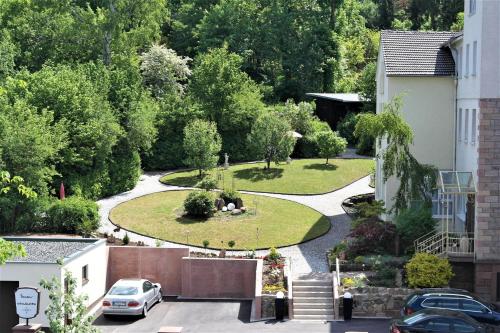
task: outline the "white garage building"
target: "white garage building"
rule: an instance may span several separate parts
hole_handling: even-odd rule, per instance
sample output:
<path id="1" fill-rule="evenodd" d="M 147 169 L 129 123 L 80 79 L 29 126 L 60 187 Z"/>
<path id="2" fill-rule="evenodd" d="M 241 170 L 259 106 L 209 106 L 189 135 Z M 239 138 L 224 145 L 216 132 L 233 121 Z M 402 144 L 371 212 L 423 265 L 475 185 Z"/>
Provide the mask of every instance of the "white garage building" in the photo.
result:
<path id="1" fill-rule="evenodd" d="M 39 286 L 40 280 L 55 277 L 62 280 L 66 271 L 70 271 L 77 282 L 77 294 L 84 294 L 88 296 L 87 306 L 90 307 L 99 300 L 105 294 L 107 259 L 106 241 L 102 239 L 76 238 L 11 237 L 3 237 L 7 240 L 22 244 L 26 250 L 28 256 L 21 258 L 15 258 L 0 267 L 0 332 L 9 332 L 12 327 L 19 323 L 25 323 L 17 317 L 15 309 L 14 292 L 18 287 L 37 287 L 41 291 L 40 300 L 40 314 L 30 321 L 48 328 L 49 324 L 44 312 L 49 303 L 48 292 Z"/>

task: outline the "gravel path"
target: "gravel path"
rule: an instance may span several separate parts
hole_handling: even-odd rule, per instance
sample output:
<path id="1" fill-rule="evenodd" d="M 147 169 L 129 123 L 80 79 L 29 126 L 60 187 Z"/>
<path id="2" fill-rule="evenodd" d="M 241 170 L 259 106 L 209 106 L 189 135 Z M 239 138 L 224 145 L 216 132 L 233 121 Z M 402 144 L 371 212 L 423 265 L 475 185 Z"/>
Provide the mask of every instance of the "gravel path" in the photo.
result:
<path id="1" fill-rule="evenodd" d="M 341 206 L 342 201 L 351 196 L 367 193 L 372 193 L 373 189 L 369 185 L 369 177 L 367 176 L 341 189 L 326 194 L 305 196 L 261 193 L 241 191 L 241 192 L 290 200 L 310 207 L 318 211 L 330 219 L 332 227 L 328 233 L 318 238 L 301 244 L 280 248 L 280 253 L 291 258 L 293 274 L 298 275 L 311 272 L 324 272 L 328 271 L 325 255 L 326 251 L 345 238 L 349 231 L 351 220 L 345 213 Z M 98 201 L 100 209 L 101 223 L 100 232 L 112 233 L 115 228 L 108 219 L 109 214 L 112 208 L 121 203 L 144 195 L 163 191 L 183 189 L 182 187 L 164 185 L 158 181 L 165 173 L 147 173 L 142 175 L 139 182 L 133 190 L 126 192 Z M 142 241 L 149 246 L 155 246 L 155 239 L 128 232 L 131 241 Z M 174 243 L 164 242 L 163 247 L 186 247 Z M 122 239 L 126 232 L 122 230 L 113 234 L 117 237 Z M 257 251 L 258 256 L 265 255 L 269 251 Z M 196 247 L 189 247 L 193 250 L 200 250 Z M 238 253 L 236 250 L 230 253 Z"/>

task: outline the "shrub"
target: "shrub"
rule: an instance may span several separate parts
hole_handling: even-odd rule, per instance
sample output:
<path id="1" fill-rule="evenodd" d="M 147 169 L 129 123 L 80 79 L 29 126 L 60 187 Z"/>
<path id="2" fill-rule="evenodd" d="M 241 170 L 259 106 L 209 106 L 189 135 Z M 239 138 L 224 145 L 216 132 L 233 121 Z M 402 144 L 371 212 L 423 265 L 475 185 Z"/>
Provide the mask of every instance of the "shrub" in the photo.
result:
<path id="1" fill-rule="evenodd" d="M 355 213 L 359 218 L 378 218 L 381 214 L 385 213 L 384 202 L 381 200 L 375 201 L 375 200 L 371 202 L 361 202 L 354 205 Z"/>
<path id="2" fill-rule="evenodd" d="M 430 231 L 435 229 L 437 221 L 432 218 L 431 208 L 427 205 L 418 205 L 418 206 L 410 208 L 401 212 L 395 219 L 397 232 L 400 236 L 400 245 L 405 253 L 414 253 L 414 241 Z"/>
<path id="3" fill-rule="evenodd" d="M 344 254 L 347 249 L 347 245 L 346 242 L 342 241 L 342 242 L 336 245 L 331 249 L 329 251 L 329 256 L 331 260 L 333 260 L 337 257 L 340 257 L 343 252 Z"/>
<path id="4" fill-rule="evenodd" d="M 211 194 L 207 191 L 194 191 L 190 192 L 184 202 L 184 208 L 187 215 L 195 217 L 201 217 L 205 218 L 209 217 L 213 215 L 214 205 L 213 199 Z"/>
<path id="5" fill-rule="evenodd" d="M 208 176 L 205 177 L 195 185 L 198 188 L 209 191 L 217 188 L 218 183 L 217 180 L 212 177 Z"/>
<path id="6" fill-rule="evenodd" d="M 70 196 L 63 200 L 58 200 L 54 202 L 47 212 L 47 215 L 49 223 L 48 227 L 52 232 L 69 233 L 83 233 L 88 234 L 96 230 L 99 226 L 99 219 L 98 206 L 94 201 L 75 196 Z"/>
<path id="7" fill-rule="evenodd" d="M 370 278 L 373 285 L 384 287 L 394 287 L 397 272 L 396 268 L 390 267 L 383 265 L 376 265 L 375 268 L 376 273 L 374 277 Z"/>
<path id="8" fill-rule="evenodd" d="M 351 112 L 348 112 L 345 117 L 338 122 L 337 127 L 336 129 L 341 137 L 345 138 L 350 145 L 354 145 L 358 142 L 357 141 L 354 135 L 357 120 L 355 114 Z"/>
<path id="9" fill-rule="evenodd" d="M 358 264 L 363 264 L 364 262 L 364 257 L 362 256 L 357 256 L 356 258 L 355 256 L 354 262 Z"/>
<path id="10" fill-rule="evenodd" d="M 407 275 L 408 285 L 413 288 L 434 288 L 447 286 L 450 280 L 454 275 L 450 264 L 447 259 L 437 257 L 436 255 L 425 253 L 417 253 L 405 266 Z"/>
<path id="11" fill-rule="evenodd" d="M 268 259 L 272 261 L 275 261 L 281 258 L 281 254 L 275 249 L 277 248 L 272 247 L 271 249 L 270 247 L 270 251 L 268 255 Z"/>
<path id="12" fill-rule="evenodd" d="M 264 285 L 263 290 L 264 292 L 269 293 L 276 293 L 280 291 L 282 292 L 286 292 L 286 290 L 284 287 L 283 283 L 279 283 L 277 284 L 268 284 Z"/>
<path id="13" fill-rule="evenodd" d="M 389 222 L 378 221 L 374 220 L 365 220 L 358 223 L 350 232 L 349 236 L 355 239 L 350 243 L 347 251 L 350 257 L 359 255 L 363 255 L 371 253 L 388 253 L 393 251 L 396 231 L 395 229 L 395 225 Z"/>
<path id="14" fill-rule="evenodd" d="M 203 246 L 205 249 L 208 248 L 208 247 L 210 244 L 209 240 L 203 240 L 202 245 L 203 243 Z"/>
<path id="15" fill-rule="evenodd" d="M 225 190 L 221 192 L 220 196 L 224 201 L 227 206 L 230 203 L 236 204 L 236 200 L 240 198 L 241 198 L 241 196 L 239 192 L 232 190 Z"/>
<path id="16" fill-rule="evenodd" d="M 354 279 L 349 277 L 344 277 L 346 278 L 342 278 L 342 284 L 345 288 L 349 288 L 354 286 L 355 282 L 354 284 Z"/>
<path id="17" fill-rule="evenodd" d="M 130 241 L 130 239 L 128 235 L 128 233 L 126 233 L 122 241 L 123 245 L 128 245 Z"/>

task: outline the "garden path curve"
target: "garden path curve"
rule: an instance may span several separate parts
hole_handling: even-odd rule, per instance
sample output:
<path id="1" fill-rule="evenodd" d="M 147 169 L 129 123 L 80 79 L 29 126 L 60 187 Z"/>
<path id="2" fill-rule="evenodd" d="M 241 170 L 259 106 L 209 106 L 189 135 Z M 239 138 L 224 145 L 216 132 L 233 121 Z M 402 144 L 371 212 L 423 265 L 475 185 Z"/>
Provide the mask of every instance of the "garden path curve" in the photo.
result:
<path id="1" fill-rule="evenodd" d="M 310 207 L 328 217 L 331 223 L 331 228 L 328 233 L 313 240 L 299 244 L 280 248 L 279 252 L 286 256 L 291 258 L 294 275 L 312 272 L 324 272 L 328 270 L 325 258 L 326 251 L 345 238 L 349 232 L 351 220 L 342 208 L 341 203 L 347 198 L 355 195 L 374 192 L 369 185 L 369 175 L 333 192 L 317 195 L 291 195 L 240 191 L 241 192 L 290 200 Z M 162 184 L 159 180 L 166 172 L 151 172 L 143 174 L 135 188 L 129 191 L 107 198 L 98 201 L 101 219 L 100 232 L 111 234 L 116 227 L 109 221 L 109 214 L 112 208 L 121 203 L 148 194 L 165 191 L 183 189 L 183 187 Z M 128 231 L 131 242 L 142 241 L 149 246 L 155 246 L 155 238 L 147 237 Z M 185 247 L 185 246 L 164 241 L 163 247 Z M 116 237 L 123 238 L 125 231 L 121 230 L 115 233 Z M 256 252 L 258 256 L 267 254 L 267 250 L 261 250 Z M 191 246 L 191 250 L 200 250 L 200 248 Z M 231 253 L 238 253 L 238 251 L 231 251 Z"/>

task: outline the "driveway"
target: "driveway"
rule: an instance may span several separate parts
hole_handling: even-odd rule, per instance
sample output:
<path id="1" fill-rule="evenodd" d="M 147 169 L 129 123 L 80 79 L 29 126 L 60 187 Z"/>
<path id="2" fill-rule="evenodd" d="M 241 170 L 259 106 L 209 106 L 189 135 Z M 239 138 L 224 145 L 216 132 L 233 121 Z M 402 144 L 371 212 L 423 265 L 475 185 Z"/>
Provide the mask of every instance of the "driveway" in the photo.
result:
<path id="1" fill-rule="evenodd" d="M 110 319 L 99 316 L 93 324 L 104 333 L 125 333 L 129 332 L 146 333 L 156 333 L 161 326 L 178 326 L 183 327 L 182 333 L 232 333 L 236 332 L 241 333 L 253 332 L 322 333 L 366 332 L 373 333 L 384 333 L 388 331 L 389 324 L 388 320 L 354 320 L 350 322 L 333 322 L 329 323 L 290 321 L 283 322 L 265 321 L 249 323 L 251 305 L 251 301 L 178 301 L 172 300 L 155 305 L 150 311 L 147 318 L 118 317 Z"/>

